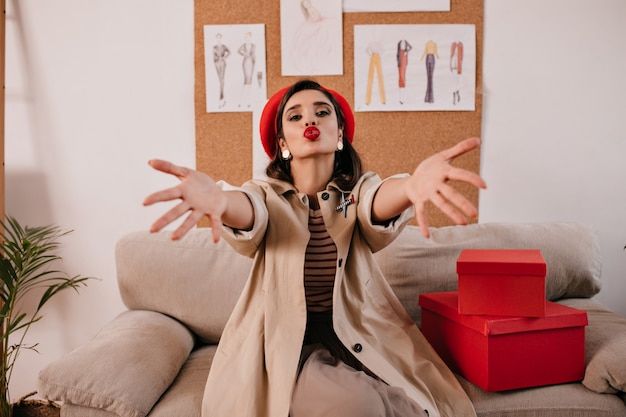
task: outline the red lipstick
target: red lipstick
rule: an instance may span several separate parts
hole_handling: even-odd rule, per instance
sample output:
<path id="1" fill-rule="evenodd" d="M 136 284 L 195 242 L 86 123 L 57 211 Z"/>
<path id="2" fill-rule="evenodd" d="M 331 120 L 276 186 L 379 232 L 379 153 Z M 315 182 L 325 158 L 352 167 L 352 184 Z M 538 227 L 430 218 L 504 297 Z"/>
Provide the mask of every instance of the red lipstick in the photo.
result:
<path id="1" fill-rule="evenodd" d="M 311 140 L 311 141 L 315 140 L 319 137 L 320 133 L 319 129 L 314 126 L 310 126 L 306 128 L 304 132 L 304 136 L 307 140 Z"/>

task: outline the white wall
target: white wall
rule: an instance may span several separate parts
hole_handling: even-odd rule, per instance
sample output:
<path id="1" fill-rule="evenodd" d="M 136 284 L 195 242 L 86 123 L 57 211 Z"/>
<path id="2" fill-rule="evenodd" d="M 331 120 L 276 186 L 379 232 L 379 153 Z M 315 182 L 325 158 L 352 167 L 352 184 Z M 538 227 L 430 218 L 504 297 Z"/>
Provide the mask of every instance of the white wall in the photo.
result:
<path id="1" fill-rule="evenodd" d="M 49 304 L 44 319 L 32 328 L 28 340 L 39 343 L 39 354 L 23 351 L 10 388 L 14 399 L 35 389 L 36 375 L 47 363 L 89 338 L 123 308 L 117 292 L 113 251 L 117 238 L 130 231 L 147 228 L 162 210 L 142 207 L 144 196 L 170 183 L 146 165 L 154 157 L 169 158 L 184 165 L 195 166 L 193 35 L 193 0 L 7 0 L 6 147 L 6 211 L 32 226 L 53 223 L 75 231 L 64 240 L 64 267 L 69 273 L 96 276 L 102 280 L 93 282 L 78 295 L 71 291 Z"/>
<path id="2" fill-rule="evenodd" d="M 483 147 L 481 169 L 490 189 L 480 194 L 480 221 L 577 221 L 591 224 L 599 235 L 603 259 L 603 289 L 598 298 L 621 314 L 626 316 L 626 253 L 623 249 L 626 244 L 626 131 L 624 124 L 626 113 L 626 56 L 618 52 L 626 37 L 626 3 L 622 0 L 487 0 L 485 11 L 484 50 L 484 94 Z"/>
<path id="3" fill-rule="evenodd" d="M 39 353 L 23 352 L 11 385 L 14 399 L 34 389 L 37 374 L 47 363 L 85 341 L 123 309 L 116 287 L 113 252 L 116 239 L 131 230 L 146 229 L 164 208 L 143 208 L 141 202 L 147 194 L 174 182 L 148 169 L 146 160 L 159 156 L 190 166 L 195 165 L 193 37 L 193 4 L 192 0 L 7 0 L 6 159 L 6 211 L 32 226 L 53 223 L 75 231 L 64 240 L 63 267 L 69 273 L 100 277 L 78 295 L 68 293 L 50 303 L 41 322 L 30 331 L 29 342 L 39 342 Z M 626 315 L 624 271 L 626 267 L 626 234 L 623 156 L 626 152 L 625 131 L 622 127 L 626 96 L 626 55 L 620 52 L 626 33 L 626 3 L 620 0 L 486 0 L 484 43 L 484 136 L 482 172 L 490 187 L 480 198 L 480 222 L 573 220 L 592 224 L 600 236 L 604 260 L 604 289 L 600 298 L 621 314 Z"/>

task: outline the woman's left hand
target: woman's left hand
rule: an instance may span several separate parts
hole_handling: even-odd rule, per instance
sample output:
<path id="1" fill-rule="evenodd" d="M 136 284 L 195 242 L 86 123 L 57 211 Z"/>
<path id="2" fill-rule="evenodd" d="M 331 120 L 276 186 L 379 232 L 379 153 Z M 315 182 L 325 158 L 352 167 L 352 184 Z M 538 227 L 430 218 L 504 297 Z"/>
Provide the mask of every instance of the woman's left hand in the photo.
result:
<path id="1" fill-rule="evenodd" d="M 477 174 L 464 169 L 453 167 L 450 163 L 455 158 L 479 147 L 481 143 L 480 138 L 468 138 L 451 147 L 436 154 L 422 161 L 413 173 L 404 184 L 404 188 L 406 195 L 415 209 L 416 220 L 424 236 L 428 238 L 430 235 L 425 211 L 426 203 L 430 201 L 452 220 L 457 224 L 467 224 L 467 218 L 475 218 L 478 213 L 477 209 L 465 196 L 448 184 L 448 180 L 461 181 L 482 189 L 486 188 L 486 182 Z"/>

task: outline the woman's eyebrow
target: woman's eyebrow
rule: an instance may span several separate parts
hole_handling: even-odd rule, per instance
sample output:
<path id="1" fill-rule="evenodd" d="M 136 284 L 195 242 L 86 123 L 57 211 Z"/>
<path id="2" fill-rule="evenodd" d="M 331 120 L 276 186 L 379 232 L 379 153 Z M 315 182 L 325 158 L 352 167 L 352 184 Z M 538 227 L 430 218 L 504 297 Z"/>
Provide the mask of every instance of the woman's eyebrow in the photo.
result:
<path id="1" fill-rule="evenodd" d="M 296 104 L 286 109 L 285 112 L 286 112 L 297 109 L 303 106 L 300 104 Z"/>
<path id="2" fill-rule="evenodd" d="M 331 104 L 330 102 L 322 101 L 317 101 L 312 104 L 317 107 L 320 106 L 331 106 Z M 287 112 L 293 110 L 298 109 L 302 107 L 302 104 L 301 104 L 297 103 L 299 104 L 294 104 L 294 105 L 284 110 Z"/>

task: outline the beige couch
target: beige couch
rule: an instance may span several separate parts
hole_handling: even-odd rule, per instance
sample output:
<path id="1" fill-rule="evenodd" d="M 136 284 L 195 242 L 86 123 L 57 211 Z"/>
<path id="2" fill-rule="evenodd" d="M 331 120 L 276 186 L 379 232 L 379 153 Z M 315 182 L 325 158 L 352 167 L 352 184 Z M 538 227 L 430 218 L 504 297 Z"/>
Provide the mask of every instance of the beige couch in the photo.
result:
<path id="1" fill-rule="evenodd" d="M 237 254 L 223 241 L 214 246 L 209 229 L 197 229 L 179 242 L 170 241 L 168 233 L 134 232 L 122 238 L 116 248 L 117 273 L 121 297 L 128 309 L 115 318 L 90 341 L 50 364 L 41 371 L 38 383 L 39 394 L 48 399 L 63 402 L 61 416 L 100 417 L 182 417 L 199 416 L 205 380 L 222 330 L 247 276 L 252 261 Z M 416 323 L 420 323 L 420 310 L 417 302 L 419 293 L 456 290 L 455 262 L 463 248 L 532 248 L 541 250 L 548 267 L 546 290 L 549 299 L 589 311 L 589 324 L 586 330 L 586 374 L 582 382 L 488 394 L 459 376 L 460 381 L 472 400 L 479 416 L 571 417 L 590 416 L 626 416 L 626 319 L 613 313 L 591 298 L 600 290 L 600 263 L 597 237 L 591 229 L 581 224 L 562 223 L 520 224 L 491 223 L 433 229 L 431 241 L 424 239 L 415 226 L 409 226 L 392 245 L 375 255 L 389 281 Z"/>

